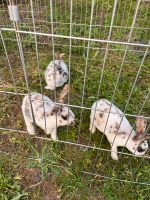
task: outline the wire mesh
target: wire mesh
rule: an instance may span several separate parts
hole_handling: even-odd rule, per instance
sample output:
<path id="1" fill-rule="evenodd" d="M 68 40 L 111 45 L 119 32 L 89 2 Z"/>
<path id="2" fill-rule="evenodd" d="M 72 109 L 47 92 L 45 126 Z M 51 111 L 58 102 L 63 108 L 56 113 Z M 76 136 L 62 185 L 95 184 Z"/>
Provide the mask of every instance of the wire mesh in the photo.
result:
<path id="1" fill-rule="evenodd" d="M 145 185 L 150 185 L 148 177 L 138 177 L 137 174 L 141 171 L 140 166 L 148 166 L 150 157 L 149 152 L 145 155 L 138 158 L 133 154 L 129 153 L 125 147 L 118 151 L 121 160 L 114 164 L 110 159 L 110 148 L 104 134 L 97 132 L 93 135 L 89 132 L 90 116 L 91 107 L 94 101 L 104 98 L 108 99 L 119 108 L 123 111 L 122 121 L 126 116 L 135 129 L 135 119 L 140 116 L 148 120 L 147 133 L 149 132 L 149 122 L 150 118 L 149 107 L 149 97 L 150 91 L 149 84 L 150 80 L 149 54 L 149 21 L 150 2 L 138 0 L 136 1 L 106 0 L 108 1 L 101 0 L 95 1 L 79 0 L 73 1 L 49 0 L 39 1 L 31 0 L 1 1 L 0 4 L 1 13 L 0 18 L 1 23 L 0 27 L 1 41 L 1 67 L 0 76 L 1 112 L 0 129 L 2 133 L 7 134 L 7 132 L 27 135 L 26 127 L 23 120 L 21 105 L 23 96 L 32 92 L 39 92 L 43 95 L 48 95 L 58 105 L 66 106 L 74 111 L 76 118 L 76 125 L 72 127 L 57 129 L 59 139 L 58 143 L 77 147 L 90 157 L 90 163 L 82 170 L 85 174 L 97 176 L 106 179 L 112 179 L 116 181 L 133 183 Z M 44 89 L 45 83 L 43 74 L 47 65 L 52 60 L 54 61 L 56 52 L 66 53 L 65 62 L 68 63 L 69 75 L 68 83 L 71 88 L 67 98 L 67 103 L 61 103 L 57 102 L 57 97 L 62 89 L 57 88 L 53 91 L 47 91 Z M 38 159 L 43 157 L 41 143 L 38 141 L 53 141 L 47 135 L 41 136 L 42 131 L 39 129 L 35 137 L 37 146 L 38 156 L 33 155 L 33 159 Z M 10 21 L 7 6 L 13 4 L 17 5 L 19 9 L 20 21 Z M 135 168 L 132 178 L 126 178 L 126 170 Z M 0 153 L 15 156 L 8 152 L 3 151 L 3 147 Z M 36 128 L 33 109 L 31 109 Z M 108 119 L 111 112 L 111 106 L 108 114 Z M 112 169 L 104 171 L 112 165 Z M 13 106 L 18 108 L 17 112 L 15 111 Z M 31 141 L 29 146 L 34 146 Z M 46 118 L 45 120 L 45 131 L 46 129 Z M 45 111 L 44 103 L 43 99 L 43 106 Z M 107 120 L 105 127 L 106 128 L 108 120 Z M 94 111 L 98 111 L 96 107 Z M 14 116 L 12 112 L 16 112 Z M 117 134 L 113 142 L 115 142 Z M 30 99 L 31 108 L 32 104 Z"/>

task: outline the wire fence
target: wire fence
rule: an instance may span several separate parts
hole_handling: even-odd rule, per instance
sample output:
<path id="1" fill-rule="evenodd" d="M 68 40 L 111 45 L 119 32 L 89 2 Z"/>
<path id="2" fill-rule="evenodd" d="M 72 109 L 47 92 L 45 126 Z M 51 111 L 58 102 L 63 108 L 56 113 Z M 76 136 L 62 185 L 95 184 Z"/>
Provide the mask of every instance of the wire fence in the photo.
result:
<path id="1" fill-rule="evenodd" d="M 111 162 L 109 158 L 111 151 L 104 134 L 96 132 L 93 136 L 89 131 L 91 105 L 97 100 L 104 98 L 108 99 L 118 107 L 123 111 L 122 121 L 126 116 L 135 129 L 135 117 L 141 117 L 148 120 L 146 132 L 148 134 L 150 116 L 149 110 L 150 100 L 149 102 L 150 90 L 149 86 L 150 80 L 149 53 L 150 42 L 149 41 L 149 19 L 150 2 L 142 0 L 132 1 L 110 0 L 106 1 L 86 0 L 35 1 L 37 0 L 6 1 L 2 0 L 0 5 L 1 12 L 0 19 L 1 23 L 0 27 L 1 43 L 1 62 L 2 66 L 0 72 L 1 115 L 0 128 L 1 132 L 7 132 L 27 135 L 26 127 L 24 123 L 21 108 L 23 96 L 32 92 L 38 92 L 49 97 L 54 101 L 56 105 L 64 105 L 73 110 L 77 119 L 75 127 L 67 127 L 60 130 L 56 128 L 56 132 L 58 132 L 58 143 L 63 143 L 67 145 L 78 147 L 85 152 L 97 150 L 91 157 L 90 166 L 81 171 L 89 175 L 98 176 L 104 179 L 111 179 L 118 181 L 135 184 L 150 185 L 149 177 L 136 177 L 141 168 L 135 165 L 143 166 L 148 166 L 150 157 L 149 151 L 143 156 L 136 157 L 134 153 L 132 154 L 125 150 L 125 148 L 118 150 L 123 166 L 121 169 L 119 161 L 112 165 L 111 173 L 105 173 L 105 167 L 107 168 Z M 65 61 L 68 65 L 69 77 L 68 83 L 71 88 L 67 98 L 67 103 L 58 103 L 57 97 L 61 90 L 59 88 L 52 91 L 47 91 L 44 89 L 45 83 L 43 74 L 50 61 L 54 60 L 56 52 L 65 53 Z M 19 21 L 14 20 L 10 20 L 7 5 L 12 6 L 17 4 L 19 12 Z M 47 135 L 39 136 L 38 131 L 35 136 L 37 144 L 37 152 L 40 148 L 39 140 L 52 141 Z M 133 179 L 126 178 L 126 169 L 135 169 Z M 14 156 L 16 155 L 2 149 L 1 154 Z M 98 167 L 101 162 L 104 168 L 103 170 Z M 118 168 L 123 170 L 120 177 Z M 32 108 L 33 119 L 35 123 L 35 116 Z M 111 106 L 108 112 L 108 117 L 111 113 Z M 116 176 L 111 176 L 114 171 Z M 45 131 L 47 125 L 45 119 Z M 116 141 L 117 133 L 113 143 Z M 105 126 L 106 130 L 108 119 Z"/>

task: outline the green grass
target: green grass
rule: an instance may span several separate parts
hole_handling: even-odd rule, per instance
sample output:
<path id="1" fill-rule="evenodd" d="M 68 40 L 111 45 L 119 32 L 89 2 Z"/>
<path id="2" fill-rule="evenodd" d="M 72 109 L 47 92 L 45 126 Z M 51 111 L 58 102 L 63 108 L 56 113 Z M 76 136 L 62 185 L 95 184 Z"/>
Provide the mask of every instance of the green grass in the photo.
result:
<path id="1" fill-rule="evenodd" d="M 13 165 L 8 162 L 11 162 L 1 156 L 0 173 L 0 198 L 3 200 L 11 199 L 14 200 L 24 199 L 24 197 L 28 196 L 28 193 L 22 190 L 17 180 L 20 177 L 14 177 L 12 172 L 14 167 Z M 6 164 L 7 161 L 7 166 Z"/>
<path id="2" fill-rule="evenodd" d="M 0 138 L 1 151 L 7 152 L 13 156 L 2 154 L 0 167 L 1 173 L 1 178 L 0 182 L 1 190 L 0 194 L 2 199 L 43 199 L 53 194 L 53 200 L 58 196 L 62 199 L 76 200 L 81 199 L 98 200 L 96 199 L 117 200 L 136 200 L 148 200 L 150 195 L 150 186 L 114 181 L 115 178 L 141 182 L 149 182 L 149 159 L 137 158 L 125 155 L 119 155 L 119 161 L 116 162 L 111 159 L 109 152 L 88 149 L 36 139 L 22 133 L 6 131 L 1 131 Z M 129 46 L 126 55 L 118 85 L 114 98 L 115 105 L 123 110 L 127 101 L 134 81 L 145 51 L 145 47 L 139 47 Z M 83 106 L 90 107 L 97 97 L 99 81 L 104 60 L 106 44 L 95 42 L 90 42 L 90 46 L 87 69 L 84 102 Z M 82 100 L 83 84 L 85 68 L 87 56 L 87 42 L 79 40 L 72 40 L 71 57 L 71 77 L 70 104 L 80 106 Z M 110 44 L 106 60 L 99 98 L 106 98 L 111 100 L 124 54 L 126 46 L 118 44 Z M 4 127 L 21 130 L 26 130 L 20 107 L 22 101 L 22 97 L 8 94 L 1 94 L 0 105 L 0 127 Z M 21 34 L 22 44 L 29 81 L 29 86 L 31 91 L 41 92 L 40 87 L 39 77 L 34 36 L 26 34 Z M 90 110 L 83 110 L 82 123 L 80 124 L 80 115 L 81 109 L 77 108 L 72 108 L 77 118 L 76 126 L 67 128 L 58 128 L 59 139 L 77 143 L 79 128 L 80 132 L 79 142 L 86 145 L 89 143 L 90 136 L 89 127 Z M 95 0 L 93 20 L 93 24 L 104 25 L 92 27 L 91 38 L 103 39 L 107 39 L 109 30 L 113 6 L 113 0 L 108 0 L 103 3 L 99 0 Z M 14 32 L 2 31 L 17 87 L 18 93 L 27 93 L 27 90 L 15 36 Z M 111 40 L 123 41 L 127 41 L 130 29 L 125 27 L 131 27 L 136 4 L 136 0 L 132 2 L 128 0 L 126 4 L 123 21 L 122 18 L 124 1 L 120 1 L 117 5 L 117 10 L 114 25 L 123 27 L 113 27 L 112 31 Z M 149 62 L 149 55 L 145 60 L 127 108 L 126 113 L 137 115 L 148 92 L 150 67 Z M 91 7 L 91 1 L 87 1 L 87 13 L 86 10 L 86 1 L 82 0 L 82 10 L 81 7 L 81 1 L 73 1 L 72 35 L 78 37 L 89 37 L 89 30 Z M 66 35 L 70 34 L 70 15 L 69 17 L 70 5 L 68 0 L 60 6 L 60 1 L 55 1 L 53 5 L 53 12 L 54 28 L 54 34 Z M 143 15 L 149 8 L 149 3 L 141 2 L 135 26 L 142 29 L 134 29 L 130 42 L 144 43 L 148 43 L 149 35 L 148 31 L 141 28 L 149 26 L 149 12 L 144 20 Z M 45 68 L 52 59 L 52 44 L 51 38 L 44 36 L 37 36 L 40 71 L 42 82 L 42 89 L 45 86 L 44 75 Z M 1 84 L 0 89 L 14 92 L 15 90 L 2 44 L 0 42 L 0 62 L 1 66 L 0 71 Z M 36 31 L 51 33 L 50 14 L 50 7 L 48 2 L 46 9 L 42 6 L 40 11 L 34 3 L 34 8 L 36 12 L 35 19 L 45 20 L 46 14 L 49 23 L 36 20 Z M 62 52 L 66 54 L 64 60 L 68 65 L 69 61 L 69 46 L 70 40 L 61 38 L 54 38 L 55 47 L 55 52 Z M 91 136 L 90 145 L 98 147 L 102 139 L 101 148 L 110 149 L 107 139 L 98 131 Z M 21 30 L 29 30 L 29 25 L 33 31 L 32 20 L 22 20 L 19 24 Z M 96 173 L 102 176 L 108 176 L 114 178 L 111 181 L 100 177 L 86 175 L 81 172 L 82 170 Z M 146 116 L 150 116 L 150 101 L 148 99 L 141 113 Z M 43 93 L 54 100 L 54 92 L 43 89 Z M 128 117 L 129 120 L 133 125 L 136 118 Z M 45 137 L 43 131 L 38 129 L 40 136 Z M 42 183 L 32 188 L 28 187 L 42 181 Z M 118 150 L 130 153 L 125 149 L 121 148 Z M 94 168 L 93 167 L 96 155 L 97 161 Z M 57 89 L 58 96 L 61 89 Z M 85 15 L 87 25 L 85 28 Z M 31 173 L 31 177 L 26 176 Z M 8 20 L 7 24 L 11 25 Z"/>

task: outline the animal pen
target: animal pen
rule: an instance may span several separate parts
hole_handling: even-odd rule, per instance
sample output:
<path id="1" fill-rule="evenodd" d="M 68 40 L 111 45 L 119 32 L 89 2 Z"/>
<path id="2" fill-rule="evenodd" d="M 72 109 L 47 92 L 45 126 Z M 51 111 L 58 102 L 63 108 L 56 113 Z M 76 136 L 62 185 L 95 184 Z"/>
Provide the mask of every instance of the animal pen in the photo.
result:
<path id="1" fill-rule="evenodd" d="M 12 0 L 6 1 L 2 0 L 0 3 L 0 35 L 1 39 L 0 60 L 1 65 L 0 70 L 0 104 L 0 131 L 1 145 L 0 149 L 1 156 L 15 163 L 17 159 L 32 166 L 41 165 L 47 163 L 51 165 L 52 172 L 58 167 L 78 164 L 81 172 L 88 176 L 92 176 L 100 179 L 103 184 L 107 183 L 114 184 L 123 184 L 123 187 L 142 187 L 146 188 L 146 195 L 150 194 L 149 188 L 150 186 L 150 158 L 149 149 L 145 155 L 137 157 L 131 153 L 124 147 L 118 149 L 119 161 L 113 161 L 110 156 L 110 146 L 105 136 L 97 130 L 93 135 L 89 132 L 91 106 L 98 99 L 107 99 L 113 103 L 123 111 L 124 115 L 135 129 L 135 121 L 136 117 L 141 116 L 148 120 L 147 127 L 145 132 L 148 133 L 150 129 L 150 79 L 149 50 L 150 44 L 149 40 L 150 32 L 150 1 L 142 0 L 48 0 Z M 57 100 L 62 88 L 58 88 L 52 91 L 44 88 L 46 84 L 44 78 L 44 72 L 48 64 L 54 59 L 57 52 L 65 54 L 64 61 L 68 65 L 69 77 L 68 82 L 70 89 L 65 101 L 62 105 L 66 105 L 75 112 L 76 122 L 74 126 L 68 126 L 57 128 L 58 138 L 58 142 L 53 142 L 50 136 L 46 135 L 43 130 L 37 128 L 35 136 L 29 136 L 26 129 L 21 108 L 23 97 L 32 92 L 37 92 L 47 96 L 53 100 L 56 104 L 61 105 Z M 50 161 L 54 159 L 54 153 L 61 151 L 62 158 L 54 163 Z M 142 196 L 135 199 L 150 199 Z M 48 172 L 45 169 L 45 177 Z M 54 151 L 52 156 L 51 148 Z"/>

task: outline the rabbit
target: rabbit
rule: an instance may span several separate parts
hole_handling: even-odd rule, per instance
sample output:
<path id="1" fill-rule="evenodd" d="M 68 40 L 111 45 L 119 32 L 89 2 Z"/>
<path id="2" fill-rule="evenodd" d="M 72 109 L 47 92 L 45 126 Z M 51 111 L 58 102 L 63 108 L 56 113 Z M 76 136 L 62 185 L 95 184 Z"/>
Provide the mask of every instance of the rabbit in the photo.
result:
<path id="1" fill-rule="evenodd" d="M 56 87 L 60 87 L 64 85 L 67 81 L 69 76 L 68 71 L 67 65 L 66 65 L 62 59 L 64 55 L 65 54 L 55 54 L 55 60 L 50 62 L 46 69 L 45 74 L 45 80 L 47 84 L 47 86 L 45 86 L 45 90 L 46 89 L 54 90 Z"/>
<path id="2" fill-rule="evenodd" d="M 123 118 L 123 112 L 109 101 L 105 99 L 101 99 L 101 100 L 96 101 L 92 106 L 90 118 L 90 132 L 93 133 L 96 131 L 96 128 L 100 131 L 105 134 L 110 144 L 111 148 L 111 155 L 112 159 L 117 160 L 118 160 L 117 151 L 117 147 L 120 146 L 125 146 L 129 151 L 138 156 L 144 155 L 145 153 L 148 149 L 148 143 L 146 139 L 150 139 L 150 135 L 144 133 L 146 128 L 146 123 L 147 123 L 146 119 L 145 119 L 141 117 L 136 119 L 136 131 L 134 131 L 134 130 L 125 116 Z"/>
<path id="3" fill-rule="evenodd" d="M 26 95 L 23 100 L 22 106 L 22 110 L 27 129 L 27 130 L 30 135 L 34 135 L 35 134 L 35 130 L 33 124 L 35 121 L 35 124 L 44 130 L 47 134 L 51 134 L 51 138 L 54 140 L 58 140 L 56 128 L 61 126 L 70 125 L 74 125 L 75 123 L 75 116 L 73 112 L 66 106 L 62 105 L 56 105 L 51 99 L 46 96 L 39 93 L 31 93 L 29 99 L 29 95 Z M 64 87 L 64 89 L 61 94 L 60 97 L 60 102 L 63 102 L 65 94 L 64 93 L 68 91 L 65 91 L 66 87 Z M 46 129 L 45 126 L 45 120 L 46 122 Z M 32 103 L 32 108 L 31 106 Z"/>

